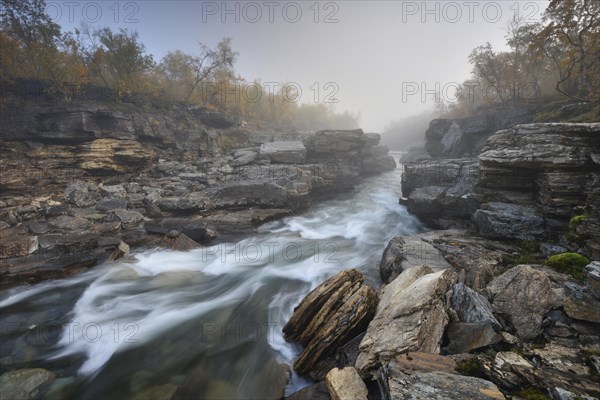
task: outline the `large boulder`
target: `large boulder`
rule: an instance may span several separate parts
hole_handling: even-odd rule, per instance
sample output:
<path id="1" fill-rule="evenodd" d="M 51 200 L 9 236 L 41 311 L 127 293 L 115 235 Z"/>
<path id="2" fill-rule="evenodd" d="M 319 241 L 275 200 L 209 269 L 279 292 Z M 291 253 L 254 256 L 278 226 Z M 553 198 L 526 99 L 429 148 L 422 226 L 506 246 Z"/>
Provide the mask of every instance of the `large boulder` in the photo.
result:
<path id="1" fill-rule="evenodd" d="M 274 141 L 272 142 L 264 143 L 260 148 L 260 155 L 268 159 L 273 163 L 294 164 L 303 164 L 306 159 L 306 149 L 302 141 Z"/>
<path id="2" fill-rule="evenodd" d="M 380 302 L 375 317 L 369 326 L 360 346 L 361 352 L 356 363 L 356 368 L 362 372 L 378 366 L 383 358 L 388 358 L 410 351 L 420 351 L 434 353 L 439 353 L 443 334 L 449 319 L 446 310 L 446 293 L 456 280 L 456 274 L 452 269 L 448 269 L 434 273 L 428 266 L 418 266 L 405 271 L 383 289 Z"/>
<path id="3" fill-rule="evenodd" d="M 556 306 L 558 301 L 550 280 L 545 272 L 534 269 L 528 265 L 520 265 L 510 269 L 506 272 L 493 280 L 486 288 L 494 313 L 500 320 L 506 328 L 513 328 L 517 336 L 523 340 L 530 340 L 535 338 L 541 333 L 543 316 Z"/>
<path id="4" fill-rule="evenodd" d="M 487 203 L 481 205 L 481 208 L 474 213 L 473 219 L 481 235 L 489 237 L 528 239 L 544 236 L 545 230 L 545 220 L 538 212 L 535 207 L 529 206 L 506 203 Z"/>
<path id="5" fill-rule="evenodd" d="M 307 376 L 316 381 L 323 379 L 327 373 L 335 364 L 334 357 L 337 349 L 365 330 L 374 315 L 377 305 L 377 295 L 373 288 L 363 284 L 364 278 L 358 270 L 348 270 L 340 273 L 329 279 L 310 292 L 295 309 L 293 315 L 283 329 L 285 340 L 298 342 L 306 347 L 294 363 L 295 370 L 302 376 Z"/>

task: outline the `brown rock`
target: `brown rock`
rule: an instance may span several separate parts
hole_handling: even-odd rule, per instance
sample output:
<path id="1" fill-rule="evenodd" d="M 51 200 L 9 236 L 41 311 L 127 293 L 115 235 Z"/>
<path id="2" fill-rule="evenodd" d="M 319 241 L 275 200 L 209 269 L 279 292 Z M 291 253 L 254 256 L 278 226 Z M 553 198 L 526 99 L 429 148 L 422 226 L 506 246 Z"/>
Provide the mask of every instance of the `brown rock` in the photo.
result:
<path id="1" fill-rule="evenodd" d="M 306 347 L 294 364 L 295 370 L 301 375 L 310 377 L 314 380 L 321 380 L 332 366 L 331 359 L 335 354 L 336 350 L 365 330 L 377 307 L 377 294 L 371 287 L 363 284 L 364 276 L 355 269 L 342 272 L 315 288 L 300 304 L 295 310 L 293 315 L 283 329 L 286 340 L 299 342 Z"/>
<path id="2" fill-rule="evenodd" d="M 347 367 L 343 369 L 334 368 L 325 376 L 325 382 L 332 400 L 367 400 L 368 391 L 366 386 L 354 368 L 350 367 Z"/>

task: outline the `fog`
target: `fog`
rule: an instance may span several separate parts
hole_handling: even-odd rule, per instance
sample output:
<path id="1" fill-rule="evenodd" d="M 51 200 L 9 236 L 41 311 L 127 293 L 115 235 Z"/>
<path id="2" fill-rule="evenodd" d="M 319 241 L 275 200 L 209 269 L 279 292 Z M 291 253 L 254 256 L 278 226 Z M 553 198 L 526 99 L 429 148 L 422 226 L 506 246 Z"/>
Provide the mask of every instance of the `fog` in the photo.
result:
<path id="1" fill-rule="evenodd" d="M 361 112 L 360 126 L 366 131 L 382 131 L 390 122 L 430 110 L 435 102 L 433 90 L 449 88 L 444 99 L 452 101 L 452 88 L 469 77 L 471 69 L 467 57 L 473 48 L 488 41 L 497 49 L 503 49 L 506 24 L 516 13 L 530 22 L 538 20 L 548 2 L 477 2 L 365 1 L 305 2 L 268 1 L 262 2 L 141 1 L 137 2 L 49 2 L 47 11 L 66 30 L 71 30 L 86 22 L 93 27 L 125 28 L 137 31 L 148 52 L 158 61 L 171 50 L 196 51 L 198 41 L 213 47 L 223 37 L 232 37 L 232 46 L 239 56 L 234 66 L 236 73 L 248 80 L 260 79 L 264 82 L 293 82 L 301 91 L 298 101 L 308 103 L 334 103 L 337 111 Z"/>

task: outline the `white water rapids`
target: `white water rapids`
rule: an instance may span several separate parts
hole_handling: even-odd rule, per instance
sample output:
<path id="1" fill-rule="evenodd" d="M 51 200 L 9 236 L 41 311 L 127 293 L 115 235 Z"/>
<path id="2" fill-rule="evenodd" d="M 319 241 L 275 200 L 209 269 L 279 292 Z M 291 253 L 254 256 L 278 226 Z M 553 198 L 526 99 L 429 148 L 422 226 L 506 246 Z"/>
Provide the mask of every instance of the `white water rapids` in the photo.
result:
<path id="1" fill-rule="evenodd" d="M 237 398 L 259 398 L 267 394 L 276 361 L 291 365 L 301 349 L 284 341 L 281 331 L 295 307 L 308 292 L 329 277 L 344 269 L 359 268 L 377 285 L 378 265 L 383 249 L 391 237 L 401 234 L 412 234 L 423 230 L 421 224 L 398 203 L 400 192 L 400 169 L 379 176 L 368 178 L 352 193 L 319 203 L 303 214 L 261 226 L 258 234 L 241 241 L 183 252 L 153 249 L 134 253 L 136 259 L 102 265 L 72 278 L 13 289 L 2 294 L 0 321 L 26 333 L 22 335 L 8 335 L 0 362 L 18 366 L 21 361 L 59 371 L 58 376 L 71 377 L 72 392 L 79 398 L 123 397 L 132 398 L 150 388 L 166 385 L 189 386 L 201 399 L 226 393 Z M 286 392 L 291 393 L 308 383 L 294 374 Z"/>

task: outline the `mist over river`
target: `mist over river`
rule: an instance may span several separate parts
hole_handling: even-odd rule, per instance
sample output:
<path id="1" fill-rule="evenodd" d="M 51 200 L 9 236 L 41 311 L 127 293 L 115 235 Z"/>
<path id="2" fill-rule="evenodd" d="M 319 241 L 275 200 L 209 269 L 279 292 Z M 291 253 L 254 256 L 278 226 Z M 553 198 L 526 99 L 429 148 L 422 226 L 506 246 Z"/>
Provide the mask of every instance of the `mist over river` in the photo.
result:
<path id="1" fill-rule="evenodd" d="M 172 392 L 179 386 L 175 397 L 258 399 L 267 398 L 276 392 L 285 370 L 280 364 L 292 364 L 300 349 L 284 341 L 281 330 L 302 298 L 313 288 L 341 270 L 357 268 L 374 284 L 378 285 L 378 264 L 388 240 L 396 235 L 422 232 L 425 228 L 399 204 L 401 171 L 397 170 L 366 179 L 352 192 L 316 203 L 306 213 L 263 225 L 257 234 L 235 243 L 228 243 L 182 252 L 153 249 L 140 250 L 121 262 L 101 265 L 72 278 L 12 289 L 3 293 L 0 301 L 2 334 L 1 366 L 13 368 L 33 364 L 55 371 L 57 378 L 48 398 L 61 398 L 66 395 L 81 399 L 116 398 L 144 398 Z M 285 393 L 290 394 L 309 383 L 293 374 Z"/>

